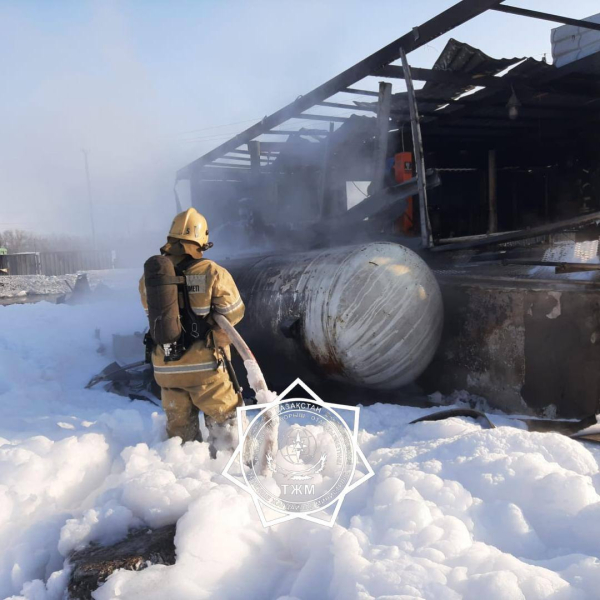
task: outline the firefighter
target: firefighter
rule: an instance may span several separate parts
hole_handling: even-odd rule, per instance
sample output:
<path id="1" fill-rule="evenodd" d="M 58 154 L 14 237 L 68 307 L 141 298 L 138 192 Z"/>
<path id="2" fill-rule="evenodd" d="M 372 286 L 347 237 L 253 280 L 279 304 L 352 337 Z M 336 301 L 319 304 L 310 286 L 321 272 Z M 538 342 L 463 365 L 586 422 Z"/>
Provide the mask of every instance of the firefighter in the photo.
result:
<path id="1" fill-rule="evenodd" d="M 220 349 L 230 358 L 229 339 L 212 321 L 210 312 L 215 311 L 224 316 L 235 326 L 244 316 L 244 305 L 232 276 L 228 271 L 214 262 L 203 258 L 203 252 L 213 245 L 208 240 L 208 226 L 205 218 L 192 207 L 175 217 L 168 235 L 167 242 L 161 249 L 161 254 L 167 257 L 174 265 L 176 270 L 184 275 L 189 305 L 197 323 L 188 324 L 186 329 L 195 328 L 202 332 L 201 336 L 186 347 L 181 357 L 175 360 L 166 355 L 162 346 L 156 344 L 152 353 L 155 380 L 161 389 L 162 405 L 167 417 L 167 433 L 169 437 L 179 436 L 183 442 L 194 440 L 201 441 L 198 414 L 202 411 L 210 434 L 211 454 L 215 456 L 216 450 L 233 445 L 235 438 L 235 410 L 240 400 L 226 371 Z M 145 280 L 142 276 L 139 289 L 143 306 L 148 313 L 148 305 Z M 184 330 L 186 325 L 182 317 Z"/>

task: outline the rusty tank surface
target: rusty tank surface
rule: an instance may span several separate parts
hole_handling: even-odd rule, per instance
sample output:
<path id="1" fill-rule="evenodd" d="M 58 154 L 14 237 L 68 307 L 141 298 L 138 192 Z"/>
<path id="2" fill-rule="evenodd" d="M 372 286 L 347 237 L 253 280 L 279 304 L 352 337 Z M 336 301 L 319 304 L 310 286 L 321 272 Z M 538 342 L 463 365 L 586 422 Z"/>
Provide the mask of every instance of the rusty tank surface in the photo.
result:
<path id="1" fill-rule="evenodd" d="M 308 382 L 325 378 L 349 385 L 376 390 L 395 390 L 415 380 L 431 361 L 440 341 L 443 319 L 442 297 L 436 279 L 427 265 L 416 253 L 398 244 L 381 242 L 287 254 L 273 254 L 220 261 L 234 276 L 246 305 L 246 315 L 238 328 L 253 349 L 268 378 L 286 385 L 298 377 Z"/>

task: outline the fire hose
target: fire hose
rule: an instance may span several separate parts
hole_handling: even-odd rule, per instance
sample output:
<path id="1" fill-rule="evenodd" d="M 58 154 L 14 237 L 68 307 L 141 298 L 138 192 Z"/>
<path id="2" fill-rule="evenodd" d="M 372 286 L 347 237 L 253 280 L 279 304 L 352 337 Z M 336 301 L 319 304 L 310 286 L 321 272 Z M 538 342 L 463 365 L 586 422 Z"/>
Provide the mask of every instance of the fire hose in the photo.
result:
<path id="1" fill-rule="evenodd" d="M 274 393 L 269 391 L 262 372 L 254 355 L 245 341 L 239 333 L 223 315 L 213 312 L 212 316 L 217 325 L 224 331 L 232 344 L 236 349 L 243 361 L 247 374 L 249 384 L 256 394 L 257 405 L 266 404 L 272 401 L 275 397 Z M 278 431 L 279 419 L 277 415 L 272 415 L 267 424 L 264 444 L 261 454 L 260 474 L 265 475 L 269 473 L 266 456 L 276 456 L 278 449 Z"/>

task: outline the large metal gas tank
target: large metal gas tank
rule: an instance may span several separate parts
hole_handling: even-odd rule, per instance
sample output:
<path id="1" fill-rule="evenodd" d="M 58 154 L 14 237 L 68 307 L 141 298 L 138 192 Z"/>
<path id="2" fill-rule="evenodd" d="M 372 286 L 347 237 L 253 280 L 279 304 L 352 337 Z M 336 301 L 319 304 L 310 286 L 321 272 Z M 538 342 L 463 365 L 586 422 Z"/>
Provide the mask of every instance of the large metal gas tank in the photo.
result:
<path id="1" fill-rule="evenodd" d="M 287 377 L 290 383 L 296 376 L 311 381 L 324 376 L 351 385 L 380 390 L 394 390 L 414 380 L 429 364 L 440 342 L 443 318 L 441 293 L 435 278 L 425 262 L 411 250 L 393 243 L 366 243 L 359 245 L 292 254 L 271 255 L 223 261 L 223 265 L 232 273 L 246 304 L 246 315 L 238 327 L 255 353 L 265 373 L 273 379 Z"/>

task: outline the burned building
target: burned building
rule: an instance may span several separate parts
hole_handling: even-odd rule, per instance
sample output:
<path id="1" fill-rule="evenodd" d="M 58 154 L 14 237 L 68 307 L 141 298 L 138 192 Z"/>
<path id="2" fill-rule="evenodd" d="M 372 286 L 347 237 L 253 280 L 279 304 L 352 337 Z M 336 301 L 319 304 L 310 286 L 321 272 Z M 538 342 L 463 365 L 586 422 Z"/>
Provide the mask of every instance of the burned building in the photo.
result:
<path id="1" fill-rule="evenodd" d="M 434 270 L 444 292 L 446 324 L 441 349 L 420 383 L 432 390 L 468 389 L 505 408 L 574 416 L 597 411 L 600 392 L 600 292 L 597 223 L 600 219 L 600 153 L 597 146 L 600 110 L 600 18 L 580 20 L 505 5 L 499 0 L 463 0 L 180 170 L 177 178 L 189 180 L 193 204 L 219 225 L 223 232 L 243 228 L 253 246 L 303 250 L 367 239 L 393 241 L 419 251 Z M 488 10 L 544 20 L 562 25 L 553 31 L 554 64 L 525 57 L 496 58 L 459 40 L 450 39 L 431 69 L 409 65 L 410 52 Z M 390 83 L 380 80 L 378 92 L 359 88 L 365 78 L 405 80 L 407 91 L 393 95 Z"/>

